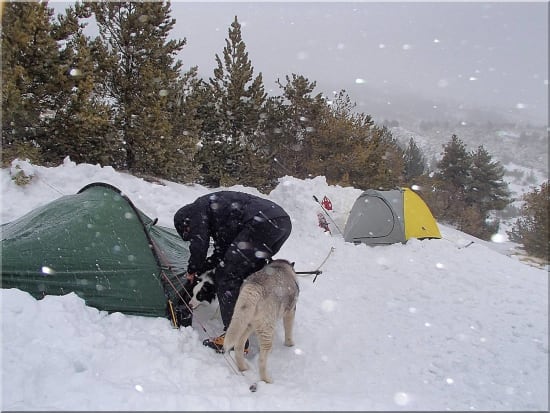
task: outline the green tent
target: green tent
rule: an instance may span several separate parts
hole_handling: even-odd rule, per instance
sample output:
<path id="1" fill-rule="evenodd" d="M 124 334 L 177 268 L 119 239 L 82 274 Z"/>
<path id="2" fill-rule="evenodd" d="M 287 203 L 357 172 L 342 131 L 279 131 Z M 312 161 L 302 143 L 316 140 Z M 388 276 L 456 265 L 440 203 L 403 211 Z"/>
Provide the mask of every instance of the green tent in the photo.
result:
<path id="1" fill-rule="evenodd" d="M 73 292 L 85 300 L 86 304 L 105 311 L 148 316 L 166 316 L 167 300 L 176 301 L 176 290 L 182 287 L 176 276 L 184 271 L 189 255 L 188 246 L 173 229 L 162 227 L 134 206 L 131 201 L 116 188 L 106 183 L 93 183 L 81 189 L 77 194 L 64 196 L 31 212 L 16 220 L 1 226 L 2 236 L 1 288 L 17 288 L 27 292 L 39 299 L 47 295 L 62 295 Z"/>

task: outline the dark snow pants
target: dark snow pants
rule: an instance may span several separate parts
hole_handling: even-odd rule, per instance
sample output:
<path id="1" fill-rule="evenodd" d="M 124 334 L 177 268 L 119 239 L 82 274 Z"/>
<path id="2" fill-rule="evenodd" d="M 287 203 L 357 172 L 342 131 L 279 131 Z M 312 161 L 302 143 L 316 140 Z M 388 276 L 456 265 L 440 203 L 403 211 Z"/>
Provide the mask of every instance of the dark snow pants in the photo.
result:
<path id="1" fill-rule="evenodd" d="M 215 281 L 220 311 L 225 330 L 229 325 L 242 283 L 248 276 L 264 267 L 269 259 L 278 252 L 291 233 L 292 226 L 289 216 L 283 216 L 259 222 L 251 220 L 235 238 L 226 252 L 222 261 L 217 266 L 215 270 Z"/>

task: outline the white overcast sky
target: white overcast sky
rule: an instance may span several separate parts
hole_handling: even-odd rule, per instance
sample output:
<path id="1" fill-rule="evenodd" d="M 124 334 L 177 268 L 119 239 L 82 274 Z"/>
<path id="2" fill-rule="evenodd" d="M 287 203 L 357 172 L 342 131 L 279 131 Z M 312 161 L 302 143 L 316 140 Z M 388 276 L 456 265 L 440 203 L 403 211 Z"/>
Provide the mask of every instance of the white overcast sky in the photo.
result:
<path id="1" fill-rule="evenodd" d="M 548 3 L 544 1 L 530 2 L 371 2 L 196 2 L 172 1 L 172 15 L 177 21 L 171 37 L 186 38 L 187 44 L 179 56 L 186 68 L 198 65 L 202 78 L 212 77 L 215 64 L 215 54 L 222 54 L 229 27 L 236 14 L 242 26 L 242 35 L 256 74 L 262 72 L 266 89 L 278 91 L 274 80 L 296 73 L 316 82 L 324 93 L 360 85 L 377 89 L 401 90 L 427 97 L 460 99 L 469 104 L 492 105 L 529 110 L 545 121 L 548 111 Z M 60 4 L 50 2 L 57 10 Z"/>

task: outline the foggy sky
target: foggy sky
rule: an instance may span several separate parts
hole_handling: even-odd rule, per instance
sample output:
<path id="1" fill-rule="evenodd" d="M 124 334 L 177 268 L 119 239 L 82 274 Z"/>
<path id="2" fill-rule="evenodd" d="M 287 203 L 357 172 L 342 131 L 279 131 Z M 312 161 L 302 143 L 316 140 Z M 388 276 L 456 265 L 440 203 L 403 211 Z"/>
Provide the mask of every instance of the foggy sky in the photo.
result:
<path id="1" fill-rule="evenodd" d="M 172 1 L 172 15 L 177 24 L 170 34 L 171 38 L 184 39 L 188 42 L 178 57 L 184 64 L 184 70 L 197 65 L 204 80 L 213 76 L 216 54 L 222 56 L 230 25 L 236 15 L 242 26 L 242 36 L 256 75 L 261 71 L 266 91 L 281 95 L 275 81 L 279 78 L 285 83 L 285 76 L 295 73 L 318 83 L 316 91 L 331 97 L 333 91 L 344 89 L 356 93 L 378 91 L 384 94 L 406 94 L 441 101 L 452 99 L 470 106 L 497 107 L 548 124 L 548 2 L 542 2 L 308 2 L 301 3 L 291 2 L 194 2 Z M 60 3 L 49 2 L 59 12 L 63 11 Z"/>
<path id="2" fill-rule="evenodd" d="M 172 2 L 172 15 L 178 22 L 172 36 L 187 39 L 187 45 L 179 56 L 186 68 L 197 65 L 203 77 L 212 77 L 215 64 L 215 54 L 222 55 L 229 28 L 236 14 L 242 26 L 242 35 L 256 74 L 262 72 L 265 88 L 280 94 L 274 80 L 296 73 L 316 82 L 325 95 L 335 90 L 363 87 L 389 91 L 402 91 L 430 98 L 458 100 L 470 105 L 495 106 L 528 112 L 546 123 L 548 107 L 548 4 L 544 2 L 519 3 L 457 2 L 375 2 L 345 3 L 341 2 L 213 3 Z"/>

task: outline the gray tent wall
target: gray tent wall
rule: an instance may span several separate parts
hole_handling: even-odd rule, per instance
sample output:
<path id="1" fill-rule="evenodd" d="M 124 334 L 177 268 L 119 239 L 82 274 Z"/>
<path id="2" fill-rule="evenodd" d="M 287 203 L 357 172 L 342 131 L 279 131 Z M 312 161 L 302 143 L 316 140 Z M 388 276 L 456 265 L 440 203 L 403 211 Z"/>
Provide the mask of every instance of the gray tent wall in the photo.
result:
<path id="1" fill-rule="evenodd" d="M 403 195 L 401 190 L 384 191 L 384 195 L 382 195 L 376 190 L 369 189 L 363 192 L 356 200 L 350 212 L 344 231 L 344 238 L 346 242 L 365 243 L 370 245 L 383 244 L 392 244 L 406 241 L 403 219 L 404 215 Z M 370 217 L 367 219 L 363 218 L 366 214 Z"/>

